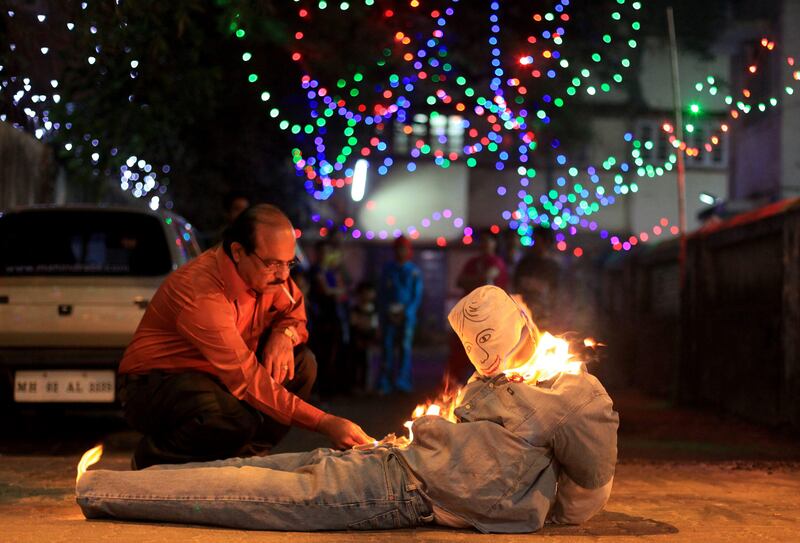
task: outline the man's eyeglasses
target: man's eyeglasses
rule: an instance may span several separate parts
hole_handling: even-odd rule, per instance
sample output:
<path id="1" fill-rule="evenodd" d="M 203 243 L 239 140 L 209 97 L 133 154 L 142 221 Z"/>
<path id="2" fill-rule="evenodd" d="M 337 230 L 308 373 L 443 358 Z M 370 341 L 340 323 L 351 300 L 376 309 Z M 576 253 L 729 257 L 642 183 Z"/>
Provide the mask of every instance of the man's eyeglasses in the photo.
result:
<path id="1" fill-rule="evenodd" d="M 266 270 L 273 273 L 281 271 L 285 267 L 289 269 L 290 271 L 296 267 L 301 261 L 296 257 L 288 261 L 277 260 L 275 259 L 261 259 L 257 254 L 253 253 L 253 254 L 262 264 Z"/>

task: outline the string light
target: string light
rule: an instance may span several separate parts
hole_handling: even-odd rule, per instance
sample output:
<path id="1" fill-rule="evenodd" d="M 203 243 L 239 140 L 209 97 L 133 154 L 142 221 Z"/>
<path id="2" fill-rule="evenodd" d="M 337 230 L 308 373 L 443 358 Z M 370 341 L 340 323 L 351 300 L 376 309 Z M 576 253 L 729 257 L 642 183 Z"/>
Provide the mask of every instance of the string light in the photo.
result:
<path id="1" fill-rule="evenodd" d="M 33 77 L 10 73 L 0 65 L 0 92 L 12 94 L 12 107 L 25 113 L 25 123 L 12 122 L 13 127 L 31 133 L 36 139 L 47 142 L 53 141 L 60 132 L 72 133 L 73 127 L 69 119 L 72 108 L 66 107 L 67 119 L 53 119 L 49 103 L 59 104 L 63 97 L 55 91 L 60 85 L 58 77 L 48 77 L 41 91 L 34 92 Z M 145 160 L 138 159 L 134 165 L 123 164 L 119 171 L 119 186 L 121 190 L 130 193 L 133 197 L 147 200 L 147 205 L 154 210 L 162 206 L 171 209 L 174 203 L 165 197 L 167 185 L 159 181 L 159 175 L 170 172 L 170 165 L 162 165 L 159 171 Z M 113 145 L 103 145 L 99 137 L 87 133 L 82 135 L 75 134 L 73 139 L 63 144 L 62 149 L 80 161 L 85 161 L 95 176 L 100 174 L 96 167 L 106 154 L 115 157 L 120 153 L 119 148 Z M 88 26 L 90 34 L 99 36 L 97 26 L 85 15 L 74 14 L 76 20 Z M 98 42 L 91 47 L 92 53 L 85 57 L 88 64 L 96 65 L 101 47 Z M 41 24 L 51 24 L 46 14 L 38 14 L 35 19 Z M 71 20 L 66 25 L 67 31 L 71 33 L 79 27 Z M 51 48 L 44 44 L 37 48 L 42 55 L 47 55 Z M 16 24 L 21 24 L 12 10 L 5 13 Z M 10 51 L 15 55 L 21 54 L 15 44 L 10 44 Z M 130 65 L 133 70 L 139 66 L 138 60 L 131 60 Z M 90 6 L 84 1 L 79 7 L 83 12 Z M 8 115 L 4 113 L 0 115 L 0 121 L 8 121 Z M 11 60 L 13 64 L 21 66 L 23 62 Z M 132 71 L 131 77 L 136 77 Z"/>
<path id="2" fill-rule="evenodd" d="M 578 166 L 552 141 L 560 174 L 553 189 L 540 190 L 531 158 L 540 149 L 539 132 L 559 119 L 559 112 L 579 95 L 584 99 L 606 93 L 621 82 L 632 61 L 623 52 L 639 47 L 635 35 L 642 27 L 636 17 L 642 6 L 638 1 L 616 0 L 608 14 L 612 32 L 602 34 L 597 46 L 584 60 L 565 58 L 563 46 L 568 36 L 571 1 L 555 0 L 550 10 L 533 12 L 530 32 L 523 44 L 503 44 L 501 1 L 487 1 L 488 89 L 471 82 L 452 59 L 447 44 L 448 27 L 460 3 L 450 0 L 443 9 L 427 11 L 432 29 L 408 31 L 397 9 L 384 9 L 376 15 L 393 28 L 383 55 L 374 62 L 383 78 L 367 77 L 363 68 L 326 85 L 311 73 L 308 53 L 313 11 L 337 10 L 345 17 L 357 2 L 319 0 L 314 7 L 298 6 L 292 58 L 302 71 L 298 89 L 307 102 L 305 112 L 284 112 L 269 86 L 267 75 L 247 69 L 247 83 L 255 88 L 271 119 L 297 139 L 291 157 L 308 193 L 320 201 L 330 198 L 337 189 L 352 186 L 357 160 L 370 160 L 370 175 L 386 176 L 400 163 L 413 174 L 420 159 L 430 160 L 444 170 L 461 161 L 470 169 L 489 162 L 498 170 L 514 170 L 520 187 L 497 186 L 497 196 L 516 195 L 517 205 L 501 214 L 525 245 L 532 245 L 535 226 L 558 230 L 560 249 L 569 250 L 569 239 L 582 229 L 609 238 L 592 216 L 640 188 L 634 179 L 660 177 L 673 170 L 677 157 L 673 152 L 662 164 L 646 163 L 644 155 L 654 144 L 626 134 L 630 160 L 609 155 L 601 165 Z M 0 66 L 0 91 L 11 95 L 13 106 L 24 113 L 25 122 L 14 126 L 31 131 L 39 139 L 50 139 L 58 130 L 72 130 L 68 119 L 50 119 L 49 104 L 61 102 L 57 78 L 48 81 L 52 89 L 35 89 L 30 78 L 9 74 L 8 66 Z M 775 96 L 758 103 L 746 87 L 735 100 L 732 93 L 724 97 L 731 119 L 722 122 L 705 143 L 695 148 L 676 139 L 670 122 L 661 127 L 674 151 L 697 157 L 700 152 L 711 152 L 734 122 L 754 111 L 762 112 L 779 104 Z M 158 207 L 167 188 L 159 182 L 159 171 L 146 161 L 136 159 L 133 165 L 124 164 L 119 171 L 120 187 Z M 362 230 L 353 222 L 343 227 L 354 237 L 385 239 L 400 233 L 416 236 L 444 213 L 444 209 L 420 220 L 418 225 L 387 225 L 385 230 Z M 104 146 L 91 134 L 82 134 L 63 145 L 64 150 L 95 164 L 101 162 Z M 473 243 L 472 229 L 456 216 L 452 222 L 456 237 L 466 244 Z M 694 86 L 697 91 L 722 98 L 716 78 L 710 76 Z M 251 34 L 238 16 L 230 24 L 232 36 L 246 44 Z M 564 81 L 561 92 L 537 95 L 542 80 Z M 407 151 L 391 146 L 390 122 L 408 141 Z M 658 235 L 645 232 L 634 240 L 617 240 L 622 250 Z M 435 137 L 429 140 L 415 136 L 415 125 L 425 123 Z M 99 43 L 84 57 L 89 64 L 97 64 L 101 54 Z M 699 99 L 687 105 L 692 116 L 701 115 L 706 107 Z M 748 76 L 761 77 L 766 73 L 757 61 L 747 67 Z M 769 53 L 776 51 L 776 43 L 764 37 L 760 45 Z M 241 53 L 241 62 L 251 64 L 255 54 L 248 50 Z M 421 13 L 426 3 L 413 0 L 407 6 Z M 133 78 L 140 61 L 129 60 Z M 373 0 L 362 0 L 365 7 L 377 9 Z M 39 52 L 45 56 L 51 48 L 42 43 Z M 583 248 L 573 247 L 573 255 L 581 257 Z M 792 81 L 800 81 L 800 72 L 793 70 Z M 77 23 L 70 21 L 66 29 L 72 33 Z M 794 67 L 794 57 L 786 57 L 787 65 Z M 794 94 L 792 82 L 783 91 Z M 90 33 L 98 34 L 97 26 L 91 24 Z M 46 15 L 38 22 L 49 24 Z"/>

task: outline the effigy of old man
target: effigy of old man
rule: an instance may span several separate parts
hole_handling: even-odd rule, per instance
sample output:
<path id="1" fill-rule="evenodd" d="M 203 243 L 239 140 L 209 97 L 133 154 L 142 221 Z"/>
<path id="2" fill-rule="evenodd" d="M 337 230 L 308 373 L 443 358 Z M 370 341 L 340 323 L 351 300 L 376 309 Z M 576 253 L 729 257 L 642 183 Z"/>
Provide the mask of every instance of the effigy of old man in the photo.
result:
<path id="1" fill-rule="evenodd" d="M 471 527 L 483 532 L 516 533 L 538 531 L 547 520 L 559 523 L 582 523 L 601 510 L 610 495 L 616 461 L 617 415 L 603 386 L 579 363 L 559 358 L 558 344 L 546 345 L 526 313 L 503 289 L 484 285 L 464 297 L 449 314 L 448 320 L 461 339 L 476 371 L 460 395 L 453 422 L 438 416 L 422 416 L 413 422 L 413 440 L 401 447 L 391 441 L 367 450 L 336 451 L 322 448 L 307 452 L 189 464 L 155 466 L 135 472 L 88 471 L 77 482 L 77 501 L 87 518 L 113 517 L 120 519 L 206 524 L 248 529 L 296 531 L 411 528 L 431 523 L 454 527 Z"/>

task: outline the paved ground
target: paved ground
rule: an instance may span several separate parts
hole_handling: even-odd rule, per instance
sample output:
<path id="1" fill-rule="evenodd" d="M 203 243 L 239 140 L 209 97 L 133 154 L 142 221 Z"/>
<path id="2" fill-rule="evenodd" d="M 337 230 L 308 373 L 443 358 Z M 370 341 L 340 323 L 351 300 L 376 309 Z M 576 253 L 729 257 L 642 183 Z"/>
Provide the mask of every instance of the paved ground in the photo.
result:
<path id="1" fill-rule="evenodd" d="M 539 534 L 516 536 L 492 536 L 492 541 L 554 540 L 559 542 L 644 540 L 649 541 L 800 541 L 800 442 L 798 438 L 701 411 L 675 408 L 630 390 L 611 391 L 621 415 L 620 458 L 614 492 L 605 512 L 580 527 L 547 527 Z M 0 416 L 0 542 L 128 541 L 138 543 L 173 541 L 191 542 L 278 541 L 285 543 L 307 541 L 446 541 L 487 540 L 475 532 L 435 529 L 390 532 L 302 534 L 263 533 L 181 526 L 84 520 L 73 499 L 74 467 L 82 451 L 102 439 L 108 450 L 99 467 L 111 469 L 127 469 L 129 453 L 138 438 L 118 418 L 103 416 L 52 414 Z M 417 400 L 424 399 L 424 392 L 418 397 L 338 398 L 327 406 L 338 414 L 356 419 L 375 436 L 398 430 Z M 301 450 L 325 444 L 313 434 L 294 430 L 280 450 Z M 439 370 L 430 366 L 431 375 Z"/>

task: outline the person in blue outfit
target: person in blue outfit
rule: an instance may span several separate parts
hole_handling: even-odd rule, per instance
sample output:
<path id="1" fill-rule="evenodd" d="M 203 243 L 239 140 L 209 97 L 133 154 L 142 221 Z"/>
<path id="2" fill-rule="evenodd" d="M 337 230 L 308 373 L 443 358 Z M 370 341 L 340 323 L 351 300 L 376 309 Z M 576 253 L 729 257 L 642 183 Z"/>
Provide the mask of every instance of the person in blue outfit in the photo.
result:
<path id="1" fill-rule="evenodd" d="M 379 284 L 378 298 L 380 325 L 383 336 L 383 359 L 378 378 L 378 392 L 383 393 L 398 391 L 405 393 L 413 391 L 411 351 L 417 312 L 422 299 L 423 281 L 420 269 L 411 261 L 412 251 L 411 242 L 401 235 L 394 242 L 395 260 L 390 262 L 383 268 Z"/>

